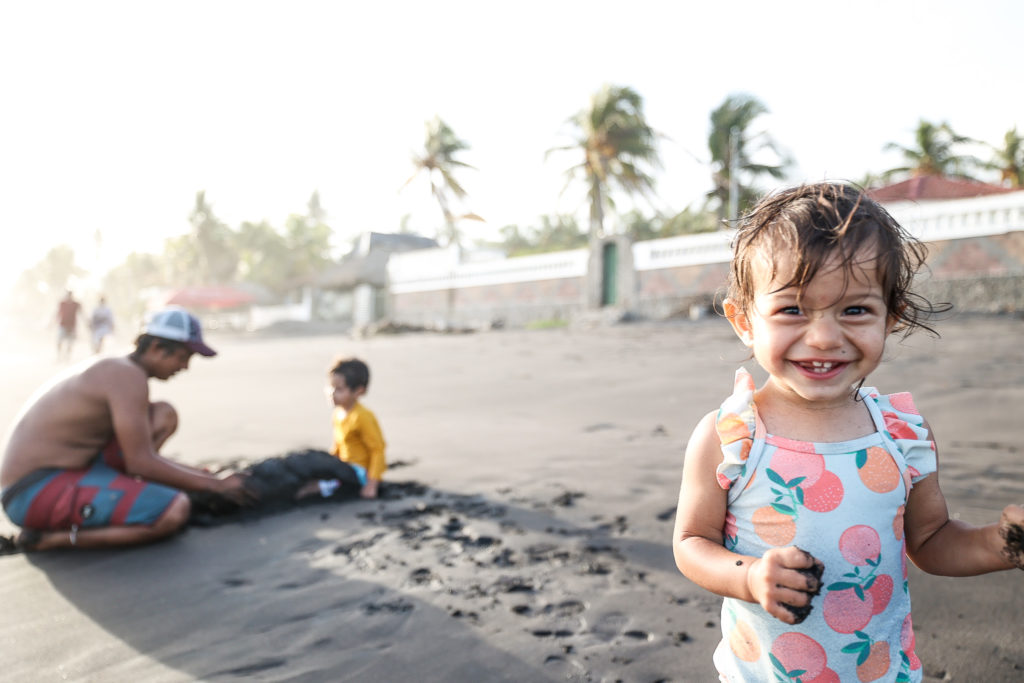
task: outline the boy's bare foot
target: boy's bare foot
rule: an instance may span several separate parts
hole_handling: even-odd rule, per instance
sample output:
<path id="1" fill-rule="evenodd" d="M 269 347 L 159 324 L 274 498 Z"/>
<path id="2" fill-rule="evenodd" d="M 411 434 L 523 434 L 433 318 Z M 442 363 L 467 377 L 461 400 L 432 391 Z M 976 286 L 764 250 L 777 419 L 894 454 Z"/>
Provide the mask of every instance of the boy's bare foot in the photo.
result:
<path id="1" fill-rule="evenodd" d="M 315 496 L 321 496 L 321 492 L 318 480 L 311 480 L 298 489 L 294 497 L 296 501 Z"/>

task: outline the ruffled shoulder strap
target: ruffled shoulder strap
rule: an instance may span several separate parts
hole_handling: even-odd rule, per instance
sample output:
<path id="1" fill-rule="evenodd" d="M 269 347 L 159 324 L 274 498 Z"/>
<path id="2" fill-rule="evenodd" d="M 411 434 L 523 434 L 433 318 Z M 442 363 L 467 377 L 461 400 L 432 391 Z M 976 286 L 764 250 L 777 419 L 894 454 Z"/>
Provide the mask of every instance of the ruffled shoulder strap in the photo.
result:
<path id="1" fill-rule="evenodd" d="M 883 434 L 894 453 L 902 456 L 901 471 L 907 481 L 907 489 L 908 493 L 913 484 L 936 471 L 937 465 L 934 441 L 928 438 L 928 431 L 923 425 L 924 420 L 915 406 L 912 396 L 908 391 L 886 395 L 880 393 L 873 387 L 861 388 L 861 395 L 869 409 L 879 432 Z"/>
<path id="2" fill-rule="evenodd" d="M 736 371 L 733 392 L 721 405 L 716 420 L 716 428 L 721 444 L 723 459 L 716 469 L 716 475 L 719 486 L 727 491 L 738 481 L 746 478 L 752 450 L 757 440 L 754 435 L 759 435 L 762 445 L 765 432 L 763 424 L 759 418 L 753 398 L 755 389 L 753 378 L 746 369 L 741 367 Z"/>

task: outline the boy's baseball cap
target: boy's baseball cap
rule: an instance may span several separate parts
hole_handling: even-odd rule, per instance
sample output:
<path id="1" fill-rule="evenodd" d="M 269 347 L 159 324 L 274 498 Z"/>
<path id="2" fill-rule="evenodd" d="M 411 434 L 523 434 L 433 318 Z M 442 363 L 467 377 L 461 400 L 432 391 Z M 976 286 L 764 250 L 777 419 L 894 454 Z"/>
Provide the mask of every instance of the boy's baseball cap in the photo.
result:
<path id="1" fill-rule="evenodd" d="M 182 307 L 172 306 L 153 313 L 144 325 L 142 332 L 152 336 L 183 343 L 191 351 L 209 357 L 216 355 L 216 351 L 205 344 L 202 338 L 201 327 L 199 320 Z"/>

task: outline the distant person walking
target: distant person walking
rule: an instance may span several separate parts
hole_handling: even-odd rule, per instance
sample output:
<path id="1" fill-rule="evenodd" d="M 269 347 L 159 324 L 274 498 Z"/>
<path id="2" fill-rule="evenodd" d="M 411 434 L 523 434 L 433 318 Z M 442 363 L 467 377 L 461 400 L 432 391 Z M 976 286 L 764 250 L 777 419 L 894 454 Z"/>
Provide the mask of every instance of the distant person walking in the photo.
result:
<path id="1" fill-rule="evenodd" d="M 58 333 L 57 348 L 58 360 L 70 359 L 72 347 L 76 337 L 77 321 L 78 315 L 81 309 L 79 302 L 74 299 L 72 292 L 69 288 L 66 292 L 65 298 L 60 301 L 57 312 Z"/>
<path id="2" fill-rule="evenodd" d="M 91 340 L 94 353 L 97 354 L 101 353 L 104 339 L 114 331 L 114 321 L 113 312 L 107 304 L 104 296 L 101 296 L 98 304 L 92 313 L 89 322 L 92 335 Z"/>

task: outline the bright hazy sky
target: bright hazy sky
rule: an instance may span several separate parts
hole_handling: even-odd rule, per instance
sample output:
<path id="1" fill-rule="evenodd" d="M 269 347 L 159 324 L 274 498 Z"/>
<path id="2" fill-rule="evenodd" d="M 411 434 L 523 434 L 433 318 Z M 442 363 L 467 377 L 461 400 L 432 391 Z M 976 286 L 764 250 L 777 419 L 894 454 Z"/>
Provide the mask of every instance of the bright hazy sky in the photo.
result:
<path id="1" fill-rule="evenodd" d="M 578 159 L 545 151 L 570 142 L 565 124 L 605 82 L 633 87 L 644 99 L 649 124 L 669 138 L 661 146 L 664 169 L 658 178 L 659 209 L 677 211 L 699 201 L 709 187 L 706 144 L 709 113 L 732 92 L 758 96 L 772 112 L 758 122 L 797 163 L 791 180 L 852 179 L 899 164 L 897 155 L 881 151 L 887 141 L 910 145 L 917 120 L 948 121 L 958 132 L 997 144 L 1014 124 L 1024 129 L 1024 88 L 1020 88 L 1020 29 L 1024 24 L 1024 4 L 1009 1 L 819 2 L 518 1 L 230 2 L 25 2 L 0 4 L 0 219 L 6 246 L 0 252 L 0 286 L 60 243 L 79 249 L 78 263 L 89 269 L 118 262 L 130 251 L 159 251 L 165 237 L 184 234 L 197 190 L 204 190 L 217 215 L 231 226 L 264 219 L 280 229 L 289 213 L 300 213 L 317 189 L 331 225 L 343 238 L 365 230 L 394 231 L 408 213 L 411 228 L 431 235 L 441 220 L 424 179 L 399 191 L 412 172 L 410 154 L 422 148 L 425 121 L 439 114 L 471 148 L 461 159 L 477 168 L 458 175 L 471 196 L 464 208 L 484 216 L 487 225 L 462 224 L 469 238 L 511 223 L 535 225 L 539 215 L 580 210 L 580 191 L 562 193 L 565 170 Z M 103 239 L 97 262 L 96 230 Z"/>

